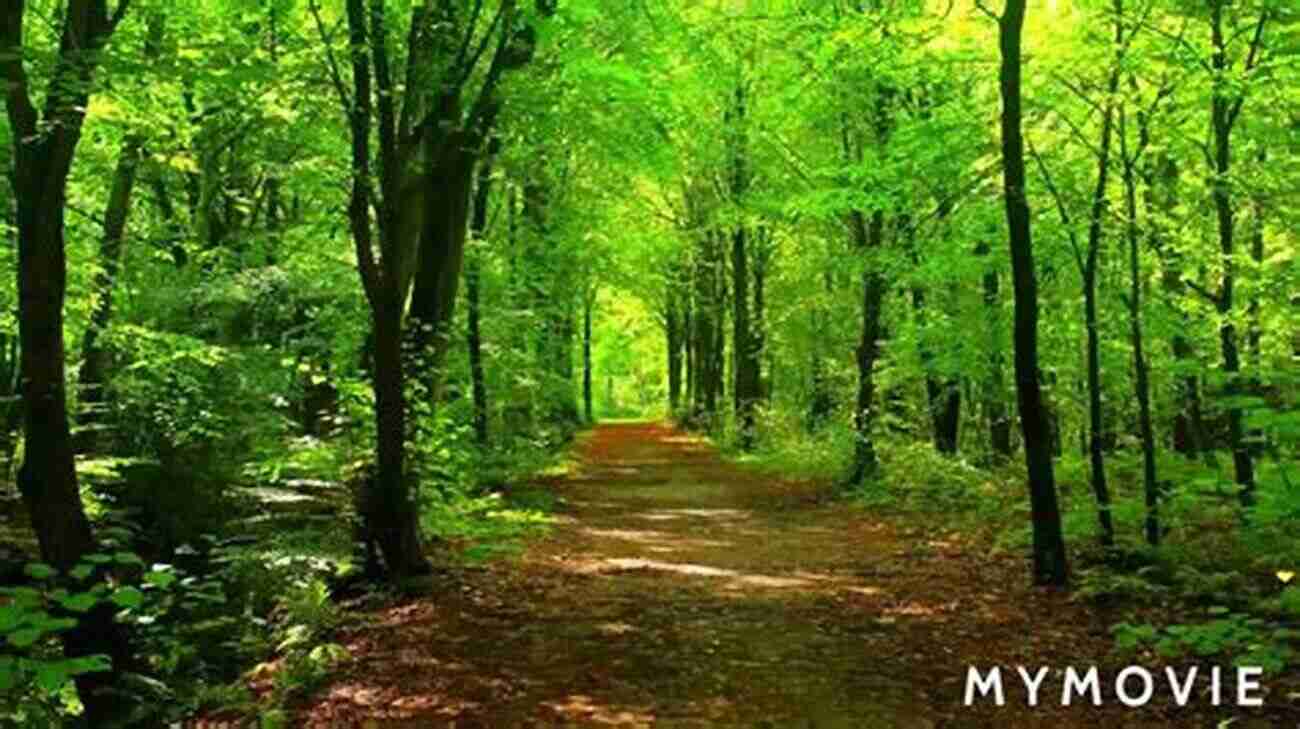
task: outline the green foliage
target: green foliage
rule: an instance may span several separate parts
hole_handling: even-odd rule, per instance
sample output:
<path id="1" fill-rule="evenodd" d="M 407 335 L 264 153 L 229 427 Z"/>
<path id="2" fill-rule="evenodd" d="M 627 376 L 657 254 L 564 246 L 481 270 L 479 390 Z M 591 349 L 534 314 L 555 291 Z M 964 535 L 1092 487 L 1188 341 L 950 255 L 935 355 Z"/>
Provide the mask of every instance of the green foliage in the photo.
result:
<path id="1" fill-rule="evenodd" d="M 26 572 L 37 584 L 33 587 L 0 588 L 0 637 L 7 649 L 0 653 L 0 707 L 0 721 L 12 722 L 20 726 L 35 726 L 58 723 L 61 717 L 79 712 L 80 704 L 69 687 L 72 680 L 79 675 L 107 670 L 110 666 L 106 656 L 91 656 L 75 659 L 63 658 L 54 639 L 77 625 L 76 615 L 88 611 L 109 596 L 109 588 L 102 583 L 74 590 L 54 586 L 55 570 L 47 565 L 35 563 L 27 565 Z M 87 562 L 86 570 L 94 571 L 95 567 Z"/>
<path id="2" fill-rule="evenodd" d="M 1240 613 L 1230 613 L 1226 607 L 1215 607 L 1209 611 L 1214 618 L 1203 622 L 1170 625 L 1160 628 L 1147 624 L 1120 623 L 1113 627 L 1117 648 L 1122 651 L 1135 652 L 1148 647 L 1167 660 L 1189 657 L 1204 659 L 1225 656 L 1232 657 L 1236 665 L 1262 667 L 1266 673 L 1277 675 L 1293 665 L 1298 654 L 1295 647 L 1300 636 L 1300 631 L 1278 626 L 1265 620 Z"/>

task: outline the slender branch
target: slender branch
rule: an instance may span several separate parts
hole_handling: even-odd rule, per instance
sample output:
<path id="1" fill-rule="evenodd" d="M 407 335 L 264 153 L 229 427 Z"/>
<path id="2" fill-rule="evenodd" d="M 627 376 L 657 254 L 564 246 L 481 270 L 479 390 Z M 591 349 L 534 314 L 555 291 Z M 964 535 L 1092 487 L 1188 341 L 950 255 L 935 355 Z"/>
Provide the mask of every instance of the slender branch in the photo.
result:
<path id="1" fill-rule="evenodd" d="M 1063 198 L 1055 184 L 1048 168 L 1032 142 L 1027 139 L 1029 152 L 1036 162 L 1044 179 L 1045 184 L 1054 200 L 1065 228 L 1075 261 L 1081 275 L 1085 275 L 1086 268 L 1083 256 L 1081 252 L 1069 213 Z"/>
<path id="2" fill-rule="evenodd" d="M 1269 12 L 1264 9 L 1261 13 L 1252 38 L 1245 64 L 1244 73 L 1249 74 L 1254 68 L 1257 61 L 1257 55 L 1262 45 L 1263 34 L 1265 26 L 1269 17 Z M 1230 129 L 1234 124 L 1242 109 L 1247 95 L 1244 90 L 1233 103 L 1228 113 L 1227 122 Z"/>
<path id="3" fill-rule="evenodd" d="M 476 0 L 467 24 L 464 29 L 462 43 L 456 55 L 455 61 L 451 68 L 455 69 L 459 77 L 463 71 L 468 51 L 476 30 L 484 5 L 484 0 Z M 490 26 L 488 33 L 490 37 L 492 29 Z"/>
<path id="4" fill-rule="evenodd" d="M 327 62 L 333 84 L 338 95 L 345 116 L 351 116 L 353 108 L 353 103 L 344 85 L 337 61 L 333 51 L 333 43 L 332 34 L 328 31 L 320 14 L 318 0 L 310 0 L 309 8 L 313 16 L 326 51 Z"/>
<path id="5" fill-rule="evenodd" d="M 395 188 L 395 181 L 399 174 L 399 161 L 397 156 L 396 117 L 393 85 L 387 45 L 387 32 L 385 24 L 385 10 L 383 0 L 371 0 L 371 20 L 370 45 L 377 88 L 378 128 L 380 164 L 380 184 L 386 209 Z M 381 237 L 388 226 L 390 214 L 386 212 L 380 219 Z"/>
<path id="6" fill-rule="evenodd" d="M 1051 73 L 1053 79 L 1064 86 L 1078 97 L 1083 102 L 1099 114 L 1105 115 L 1106 111 L 1100 104 L 1096 102 L 1080 87 L 1068 79 L 1056 73 Z"/>
<path id="7" fill-rule="evenodd" d="M 371 121 L 371 80 L 369 62 L 366 50 L 368 44 L 364 0 L 348 0 L 347 6 L 353 74 L 354 100 L 350 110 L 352 144 L 353 182 L 349 211 L 349 218 L 364 289 L 372 306 L 377 312 L 381 305 L 381 273 L 375 259 L 372 241 L 372 228 L 369 220 L 371 200 L 373 194 L 369 145 Z M 385 266 L 389 263 L 390 255 L 385 251 Z"/>
<path id="8" fill-rule="evenodd" d="M 1000 16 L 991 10 L 984 4 L 983 0 L 975 0 L 974 4 L 976 9 L 989 18 L 1000 24 L 1002 20 Z"/>
<path id="9" fill-rule="evenodd" d="M 3 24 L 0 28 L 0 69 L 7 87 L 6 104 L 11 127 L 16 138 L 33 136 L 37 122 L 37 113 L 29 95 L 27 74 L 23 62 L 23 25 L 25 13 L 25 0 L 8 0 L 0 20 Z"/>
<path id="10" fill-rule="evenodd" d="M 412 15 L 407 41 L 407 58 L 405 84 L 406 90 L 399 122 L 399 139 L 405 140 L 413 134 L 412 127 L 420 110 L 418 106 L 423 94 L 420 90 L 423 85 L 417 80 L 424 55 L 421 51 L 425 38 L 424 30 L 429 9 L 427 3 L 415 3 L 412 9 Z"/>
<path id="11" fill-rule="evenodd" d="M 496 14 L 473 54 L 463 59 L 458 67 L 459 73 L 456 80 L 456 86 L 461 86 L 467 82 L 474 68 L 478 65 L 497 30 L 498 25 L 502 24 L 507 10 L 507 4 L 503 3 Z M 503 36 L 508 36 L 508 29 L 502 29 Z M 470 41 L 471 37 L 467 32 L 466 41 Z"/>
<path id="12" fill-rule="evenodd" d="M 1193 280 L 1183 277 L 1182 281 L 1189 289 L 1199 294 L 1217 307 L 1220 306 L 1221 300 L 1220 296 L 1208 290 Z"/>
<path id="13" fill-rule="evenodd" d="M 131 0 L 119 0 L 118 5 L 108 24 L 108 34 L 113 33 L 125 17 L 131 5 Z"/>
<path id="14" fill-rule="evenodd" d="M 1185 24 L 1177 35 L 1172 34 L 1160 28 L 1157 24 L 1151 23 L 1145 23 L 1143 27 L 1169 40 L 1173 41 L 1176 45 L 1181 47 L 1193 56 L 1198 64 L 1207 72 L 1213 74 L 1214 70 L 1211 64 L 1201 56 L 1200 50 L 1190 44 L 1185 37 Z"/>

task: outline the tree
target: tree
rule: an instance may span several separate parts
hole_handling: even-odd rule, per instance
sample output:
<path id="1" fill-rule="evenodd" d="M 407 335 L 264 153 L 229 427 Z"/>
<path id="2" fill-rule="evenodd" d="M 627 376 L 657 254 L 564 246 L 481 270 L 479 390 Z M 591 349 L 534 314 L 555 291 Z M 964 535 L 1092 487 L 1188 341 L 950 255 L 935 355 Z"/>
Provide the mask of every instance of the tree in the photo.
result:
<path id="1" fill-rule="evenodd" d="M 37 110 L 24 61 L 32 51 L 25 43 L 26 1 L 12 0 L 0 16 L 0 70 L 8 87 L 5 102 L 13 143 L 12 189 L 17 208 L 19 313 L 22 391 L 24 407 L 24 455 L 18 482 L 40 545 L 41 559 L 59 570 L 70 570 L 86 555 L 96 551 L 97 543 L 81 501 L 68 418 L 65 372 L 64 312 L 67 272 L 65 221 L 69 178 L 102 54 L 130 7 L 130 0 L 122 0 L 111 14 L 106 0 L 69 0 L 62 14 L 58 53 L 41 110 Z M 103 654 L 112 657 L 118 670 L 127 653 L 120 629 L 114 625 L 114 608 L 106 603 L 92 610 L 63 640 L 65 653 L 71 659 Z M 113 682 L 112 673 L 83 674 L 77 682 L 88 720 L 94 726 L 111 716 L 116 700 L 106 692 Z"/>
<path id="2" fill-rule="evenodd" d="M 1007 0 L 1002 15 L 997 18 L 1001 59 L 1000 86 L 1002 101 L 1001 128 L 1005 207 L 1008 226 L 1015 301 L 1014 356 L 1017 397 L 1028 475 L 1033 525 L 1033 580 L 1038 585 L 1062 586 L 1067 583 L 1069 574 L 1051 455 L 1051 439 L 1041 391 L 1038 358 L 1038 290 L 1025 177 L 1024 142 L 1022 130 L 1021 61 L 1021 40 L 1026 12 L 1026 0 Z"/>

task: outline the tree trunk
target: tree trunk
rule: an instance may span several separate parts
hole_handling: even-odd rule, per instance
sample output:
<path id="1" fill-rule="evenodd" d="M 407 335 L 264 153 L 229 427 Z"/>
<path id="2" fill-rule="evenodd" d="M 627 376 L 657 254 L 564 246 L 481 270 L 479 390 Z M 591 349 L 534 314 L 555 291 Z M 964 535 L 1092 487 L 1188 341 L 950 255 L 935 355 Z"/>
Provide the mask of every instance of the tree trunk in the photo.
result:
<path id="1" fill-rule="evenodd" d="M 879 467 L 872 431 L 876 406 L 874 366 L 879 355 L 879 343 L 883 335 L 881 324 L 885 286 L 884 278 L 877 269 L 878 261 L 868 259 L 862 278 L 863 292 L 861 337 L 856 351 L 856 360 L 858 371 L 858 386 L 854 416 L 856 443 L 852 469 L 848 480 L 850 484 L 860 484 L 876 477 Z M 883 239 L 884 217 L 883 211 L 877 210 L 872 213 L 869 225 L 861 212 L 853 212 L 852 217 L 858 250 L 873 252 L 879 249 Z"/>
<path id="2" fill-rule="evenodd" d="M 1220 336 L 1224 375 L 1226 379 L 1225 395 L 1231 400 L 1241 394 L 1240 365 L 1234 307 L 1235 265 L 1235 214 L 1231 198 L 1231 134 L 1240 106 L 1240 97 L 1235 103 L 1226 96 L 1223 86 L 1226 82 L 1220 78 L 1216 82 L 1212 103 L 1212 129 L 1214 138 L 1212 195 L 1217 216 L 1222 268 L 1222 281 L 1216 304 L 1221 319 Z M 1253 458 L 1246 443 L 1242 408 L 1234 402 L 1228 406 L 1229 435 L 1240 502 L 1245 509 L 1254 505 L 1255 480 Z M 1220 76 L 1227 71 L 1227 54 L 1222 26 L 1224 0 L 1214 0 L 1211 5 L 1211 26 L 1213 47 L 1212 64 Z"/>
<path id="3" fill-rule="evenodd" d="M 68 179 L 81 134 L 100 55 L 127 7 L 122 5 L 112 17 L 104 0 L 70 0 L 65 4 L 60 45 L 42 112 L 38 112 L 30 97 L 24 59 L 31 53 L 22 45 L 26 7 L 22 0 L 11 0 L 0 12 L 0 72 L 9 88 L 5 100 L 13 146 L 12 190 L 16 201 L 18 238 L 17 279 L 25 457 L 17 480 L 39 544 L 42 562 L 66 571 L 98 547 L 81 501 L 67 411 L 63 306 L 66 292 L 65 217 Z M 120 708 L 120 697 L 109 691 L 131 655 L 122 628 L 115 624 L 112 604 L 104 604 L 79 617 L 75 628 L 61 635 L 66 658 L 74 658 L 100 654 L 111 658 L 112 671 L 77 676 L 76 683 L 90 726 L 105 725 Z"/>
<path id="4" fill-rule="evenodd" d="M 733 387 L 735 412 L 742 450 L 751 450 L 754 444 L 755 408 L 760 394 L 758 390 L 760 365 L 751 335 L 747 239 L 748 231 L 741 226 L 732 233 L 733 315 L 733 349 L 735 356 Z"/>
<path id="5" fill-rule="evenodd" d="M 942 379 L 935 374 L 933 364 L 934 354 L 927 342 L 928 334 L 925 330 L 926 298 L 924 289 L 917 285 L 911 287 L 911 300 L 918 330 L 918 354 L 925 376 L 927 410 L 930 418 L 933 442 L 937 452 L 947 455 L 955 454 L 958 448 L 961 394 L 959 381 Z"/>
<path id="6" fill-rule="evenodd" d="M 989 334 L 988 374 L 982 389 L 986 417 L 988 422 L 990 451 L 994 462 L 999 463 L 1010 459 L 1012 455 L 1011 433 L 1012 425 L 1004 399 L 1004 346 L 1000 294 L 1000 280 L 996 267 L 987 263 L 982 279 L 983 299 Z M 988 242 L 980 242 L 975 251 L 977 256 L 986 257 L 991 253 Z"/>
<path id="7" fill-rule="evenodd" d="M 481 265 L 479 252 L 467 251 L 465 262 L 467 321 L 467 340 L 473 407 L 473 424 L 476 440 L 481 447 L 489 443 L 489 411 L 486 379 L 482 353 L 481 314 Z M 471 237 L 478 242 L 484 240 L 487 224 L 487 206 L 490 198 L 491 178 L 491 156 L 480 169 L 474 201 L 473 218 L 471 224 Z"/>
<path id="8" fill-rule="evenodd" d="M 369 43 L 369 21 L 373 19 L 382 31 L 382 7 L 372 16 L 362 0 L 347 0 L 347 12 L 353 85 L 352 103 L 346 104 L 351 144 L 352 182 L 347 215 L 358 262 L 358 270 L 371 312 L 371 377 L 375 400 L 376 438 L 376 472 L 359 489 L 357 505 L 367 549 L 377 543 L 390 576 L 397 577 L 428 572 L 429 566 L 421 549 L 417 510 L 405 472 L 406 409 L 405 382 L 403 355 L 403 312 L 406 288 L 403 249 L 406 234 L 397 223 L 400 203 L 394 159 L 396 152 L 392 135 L 392 96 L 384 43 Z M 371 166 L 372 105 L 377 97 L 380 108 L 380 158 L 385 161 L 380 179 L 382 197 L 375 206 Z M 376 206 L 379 211 L 379 248 L 383 258 L 376 259 L 371 212 Z M 380 85 L 377 94 L 373 94 L 369 52 L 374 54 Z"/>
<path id="9" fill-rule="evenodd" d="M 766 280 L 769 263 L 772 255 L 770 232 L 760 227 L 758 234 L 758 248 L 755 252 L 753 270 L 753 303 L 750 345 L 753 352 L 754 366 L 754 382 L 755 394 L 758 399 L 770 402 L 772 395 L 771 364 L 769 356 L 769 371 L 767 377 L 763 376 L 761 365 L 765 355 L 770 355 L 766 347 L 767 334 L 766 315 Z"/>
<path id="10" fill-rule="evenodd" d="M 1160 544 L 1159 512 L 1159 494 L 1157 477 L 1154 434 L 1151 415 L 1149 373 L 1144 351 L 1142 304 L 1142 280 L 1139 252 L 1139 231 L 1137 222 L 1136 178 L 1131 160 L 1126 151 L 1124 155 L 1124 175 L 1126 226 L 1129 260 L 1129 293 L 1127 297 L 1130 323 L 1130 336 L 1134 365 L 1134 390 L 1139 409 L 1139 433 L 1143 457 L 1143 483 L 1146 509 L 1145 536 L 1148 543 L 1154 547 Z"/>
<path id="11" fill-rule="evenodd" d="M 1102 435 L 1103 421 L 1101 393 L 1099 339 L 1096 300 L 1096 260 L 1090 262 L 1084 276 L 1084 291 L 1085 325 L 1087 332 L 1087 393 L 1089 420 L 1086 449 L 1090 467 L 1090 481 L 1098 508 L 1101 544 L 1110 548 L 1114 543 L 1114 532 L 1109 491 L 1106 481 Z"/>
<path id="12" fill-rule="evenodd" d="M 481 447 L 489 443 L 489 410 L 486 380 L 482 352 L 481 317 L 481 256 L 476 250 L 467 252 L 465 257 L 467 313 L 467 338 L 473 407 L 473 424 L 476 440 Z M 477 173 L 477 184 L 474 192 L 472 217 L 470 225 L 470 238 L 481 245 L 486 241 L 488 221 L 488 206 L 491 198 L 493 165 L 501 146 L 500 137 L 493 137 Z"/>
<path id="13" fill-rule="evenodd" d="M 592 380 L 593 374 L 592 349 L 592 312 L 594 301 L 594 292 L 590 292 L 584 295 L 583 302 L 583 396 L 584 415 L 586 423 L 594 423 L 593 396 Z"/>
<path id="14" fill-rule="evenodd" d="M 1060 586 L 1067 584 L 1069 574 L 1051 454 L 1052 445 L 1041 391 L 1038 358 L 1038 295 L 1026 188 L 1021 103 L 1021 42 L 1025 13 L 1025 0 L 1007 0 L 1004 13 L 999 20 L 999 41 L 1001 56 L 1000 87 L 1003 103 L 1001 125 L 1005 202 L 1015 297 L 1015 369 L 1018 404 L 1025 447 L 1033 529 L 1034 584 Z"/>
<path id="15" fill-rule="evenodd" d="M 109 353 L 101 346 L 100 338 L 108 328 L 112 317 L 115 284 L 122 256 L 124 234 L 131 207 L 131 198 L 144 140 L 139 135 L 132 135 L 125 140 L 118 160 L 104 217 L 104 227 L 99 250 L 99 269 L 95 281 L 96 297 L 88 326 L 83 335 L 82 346 L 83 359 L 79 372 L 81 414 L 80 425 L 84 430 L 81 437 L 83 450 L 90 451 L 94 449 L 97 439 L 96 427 L 102 416 L 101 411 L 104 405 Z"/>
<path id="16" fill-rule="evenodd" d="M 395 291 L 391 293 L 374 316 L 373 386 L 376 400 L 377 470 L 373 487 L 363 500 L 362 510 L 369 538 L 375 540 L 383 554 L 385 565 L 390 573 L 397 576 L 427 573 L 429 566 L 422 552 L 418 523 L 418 506 L 412 498 L 412 490 L 405 468 L 406 404 L 402 344 L 401 307 Z"/>
<path id="17" fill-rule="evenodd" d="M 439 398 L 443 364 L 450 342 L 450 329 L 463 266 L 473 175 L 477 157 L 467 146 L 472 142 L 464 134 L 452 134 L 445 143 L 446 149 L 426 184 L 430 186 L 426 202 L 429 206 L 420 235 L 420 251 L 412 288 L 407 327 L 417 365 L 414 373 L 422 385 L 431 405 L 436 405 Z"/>
<path id="18" fill-rule="evenodd" d="M 676 415 L 681 407 L 683 364 L 683 331 L 682 316 L 676 294 L 670 287 L 665 305 L 665 326 L 667 353 L 669 410 L 670 415 Z"/>
<path id="19" fill-rule="evenodd" d="M 694 338 L 694 364 L 695 374 L 693 418 L 697 426 L 711 428 L 717 411 L 717 390 L 715 386 L 716 361 L 718 357 L 715 352 L 716 340 L 717 280 L 715 248 L 716 244 L 712 232 L 700 233 L 699 247 L 694 272 L 695 283 Z"/>
<path id="20" fill-rule="evenodd" d="M 689 292 L 684 300 L 684 309 L 682 313 L 681 332 L 683 355 L 683 379 L 682 412 L 693 410 L 697 391 L 696 387 L 697 367 L 695 327 L 694 307 Z"/>
<path id="21" fill-rule="evenodd" d="M 482 352 L 482 340 L 480 320 L 480 263 L 478 254 L 472 252 L 467 256 L 466 265 L 467 340 L 473 405 L 473 426 L 477 443 L 484 447 L 489 441 L 489 424 L 486 380 Z"/>

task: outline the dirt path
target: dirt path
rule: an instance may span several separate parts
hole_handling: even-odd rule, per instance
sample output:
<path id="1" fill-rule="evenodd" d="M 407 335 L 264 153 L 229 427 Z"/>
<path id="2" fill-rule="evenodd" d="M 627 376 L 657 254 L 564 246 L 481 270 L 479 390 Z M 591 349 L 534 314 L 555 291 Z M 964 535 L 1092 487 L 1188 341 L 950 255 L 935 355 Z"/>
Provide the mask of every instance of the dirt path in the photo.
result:
<path id="1" fill-rule="evenodd" d="M 1024 587 L 1026 566 L 923 525 L 907 532 L 902 521 L 881 520 L 851 506 L 824 503 L 813 487 L 780 483 L 723 463 L 707 445 L 658 425 L 603 425 L 581 443 L 577 472 L 553 486 L 564 500 L 560 524 L 518 560 L 441 575 L 432 596 L 390 607 L 345 641 L 357 659 L 302 713 L 300 725 L 315 727 L 733 727 L 919 729 L 946 727 L 1203 726 L 1186 715 L 1172 723 L 1156 709 L 1135 713 L 1121 706 L 961 709 L 966 666 L 1059 664 L 1062 655 L 1076 664 L 1105 663 L 1105 623 L 1065 598 Z M 1035 628 L 1034 614 L 1054 617 L 1048 629 Z M 1023 705 L 1023 699 L 1009 684 L 1008 700 Z"/>

